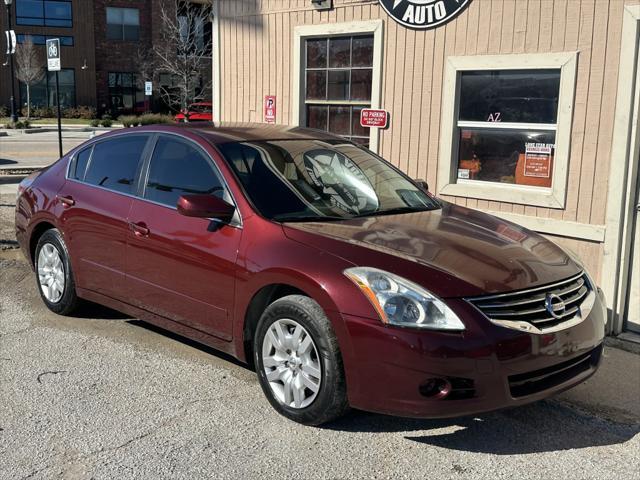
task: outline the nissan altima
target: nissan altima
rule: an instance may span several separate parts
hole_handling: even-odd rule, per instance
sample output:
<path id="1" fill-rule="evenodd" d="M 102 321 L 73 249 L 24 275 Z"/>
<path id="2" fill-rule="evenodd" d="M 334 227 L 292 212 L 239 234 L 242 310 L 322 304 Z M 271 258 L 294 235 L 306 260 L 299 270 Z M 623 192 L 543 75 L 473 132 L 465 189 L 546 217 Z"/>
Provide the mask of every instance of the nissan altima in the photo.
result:
<path id="1" fill-rule="evenodd" d="M 572 387 L 594 374 L 600 362 L 606 314 L 602 293 L 577 257 L 553 242 L 516 224 L 435 198 L 423 181 L 416 181 L 365 148 L 328 133 L 296 127 L 194 124 L 135 128 L 105 134 L 79 146 L 52 165 L 26 178 L 20 185 L 16 208 L 16 230 L 21 249 L 33 266 L 43 303 L 56 314 L 71 315 L 82 300 L 102 304 L 228 353 L 254 366 L 262 389 L 275 411 L 297 422 L 316 426 L 342 416 L 350 407 L 387 414 L 420 417 L 459 416 L 530 403 Z"/>

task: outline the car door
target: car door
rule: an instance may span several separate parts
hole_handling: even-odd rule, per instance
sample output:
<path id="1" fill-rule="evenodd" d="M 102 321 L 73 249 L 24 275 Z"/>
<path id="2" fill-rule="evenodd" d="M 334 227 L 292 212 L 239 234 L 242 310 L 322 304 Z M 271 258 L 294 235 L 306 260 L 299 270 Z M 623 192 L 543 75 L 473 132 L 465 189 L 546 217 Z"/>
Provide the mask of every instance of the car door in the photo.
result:
<path id="1" fill-rule="evenodd" d="M 187 217 L 178 213 L 176 207 L 179 197 L 184 194 L 206 194 L 217 195 L 232 203 L 232 199 L 212 158 L 194 142 L 175 135 L 163 134 L 157 137 L 152 153 L 145 166 L 140 197 L 134 200 L 129 215 L 130 228 L 127 245 L 127 279 L 131 296 L 138 306 L 198 330 L 227 340 L 231 339 L 232 326 L 229 316 L 233 306 L 236 262 L 242 231 L 238 218 L 229 225 L 222 225 L 208 219 Z"/>
<path id="2" fill-rule="evenodd" d="M 125 280 L 125 251 L 127 234 L 129 230 L 127 219 L 137 184 L 137 177 L 145 149 L 151 136 L 142 134 L 112 137 L 95 143 L 77 153 L 71 161 L 67 179 L 58 195 L 58 200 L 65 206 L 61 219 L 61 226 L 69 249 L 77 286 L 115 298 L 122 299 L 126 295 Z"/>

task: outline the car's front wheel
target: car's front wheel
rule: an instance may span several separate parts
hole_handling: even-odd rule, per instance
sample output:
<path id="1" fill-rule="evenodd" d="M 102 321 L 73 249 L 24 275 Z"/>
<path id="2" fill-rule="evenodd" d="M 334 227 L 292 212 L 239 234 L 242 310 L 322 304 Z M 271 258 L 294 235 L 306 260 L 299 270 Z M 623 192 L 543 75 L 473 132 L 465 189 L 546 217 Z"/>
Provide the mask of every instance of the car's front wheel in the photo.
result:
<path id="1" fill-rule="evenodd" d="M 54 312 L 65 316 L 75 310 L 79 302 L 76 292 L 68 251 L 61 234 L 57 229 L 49 229 L 38 240 L 35 252 L 35 266 L 40 294 L 47 307 Z"/>
<path id="2" fill-rule="evenodd" d="M 336 419 L 348 410 L 344 372 L 338 344 L 330 322 L 319 305 L 307 296 L 291 295 L 273 302 L 264 312 L 258 324 L 253 346 L 255 364 L 262 389 L 273 407 L 284 416 L 297 422 L 309 425 L 319 425 Z"/>

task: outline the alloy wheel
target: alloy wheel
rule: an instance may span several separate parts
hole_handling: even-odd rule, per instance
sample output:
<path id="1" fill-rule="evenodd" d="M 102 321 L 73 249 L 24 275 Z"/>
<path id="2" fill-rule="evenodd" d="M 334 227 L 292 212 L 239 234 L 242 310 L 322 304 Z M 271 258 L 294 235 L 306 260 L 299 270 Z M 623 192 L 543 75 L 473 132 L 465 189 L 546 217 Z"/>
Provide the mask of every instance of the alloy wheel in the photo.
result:
<path id="1" fill-rule="evenodd" d="M 44 296 L 50 303 L 57 303 L 62 298 L 65 288 L 65 278 L 64 265 L 58 249 L 52 243 L 45 243 L 41 248 L 39 252 L 37 264 L 39 283 Z"/>

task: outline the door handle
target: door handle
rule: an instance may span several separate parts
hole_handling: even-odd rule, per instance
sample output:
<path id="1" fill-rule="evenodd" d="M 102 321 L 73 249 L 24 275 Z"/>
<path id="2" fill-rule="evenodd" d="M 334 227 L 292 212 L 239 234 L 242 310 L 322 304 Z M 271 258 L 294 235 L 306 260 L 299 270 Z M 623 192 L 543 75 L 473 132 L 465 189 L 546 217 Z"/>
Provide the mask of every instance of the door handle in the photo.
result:
<path id="1" fill-rule="evenodd" d="M 150 233 L 150 230 L 146 226 L 144 223 L 140 222 L 141 223 L 129 223 L 131 229 L 136 236 L 141 237 L 148 237 Z"/>
<path id="2" fill-rule="evenodd" d="M 69 207 L 75 205 L 75 200 L 70 196 L 57 195 L 56 198 L 63 206 L 64 207 Z"/>

